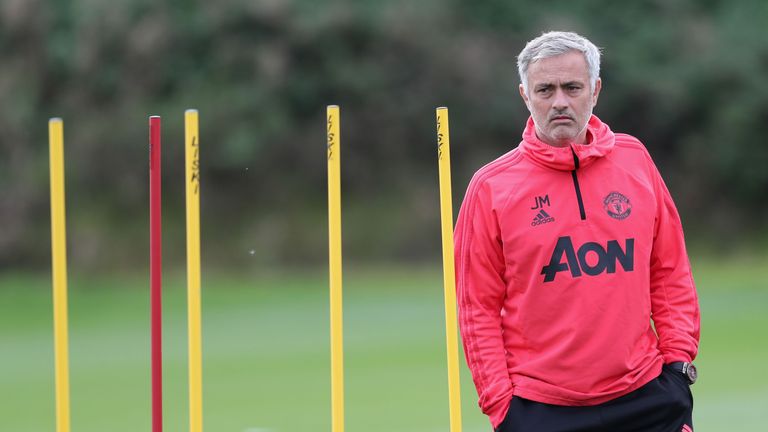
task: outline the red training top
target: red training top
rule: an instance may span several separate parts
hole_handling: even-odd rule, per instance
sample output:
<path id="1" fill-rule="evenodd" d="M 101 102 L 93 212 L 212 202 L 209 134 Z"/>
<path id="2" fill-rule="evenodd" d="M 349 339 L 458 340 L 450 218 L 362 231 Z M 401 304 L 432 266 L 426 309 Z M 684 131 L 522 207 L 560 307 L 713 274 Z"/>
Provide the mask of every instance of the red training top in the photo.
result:
<path id="1" fill-rule="evenodd" d="M 538 140 L 530 118 L 520 146 L 477 171 L 470 183 L 456 224 L 455 241 L 459 321 L 466 358 L 478 391 L 480 407 L 496 428 L 503 420 L 513 395 L 549 404 L 576 406 L 599 404 L 632 392 L 660 374 L 662 363 L 693 360 L 698 350 L 699 312 L 697 297 L 685 248 L 681 222 L 671 196 L 644 146 L 634 136 L 615 134 L 594 115 L 588 122 L 588 144 L 557 148 Z"/>

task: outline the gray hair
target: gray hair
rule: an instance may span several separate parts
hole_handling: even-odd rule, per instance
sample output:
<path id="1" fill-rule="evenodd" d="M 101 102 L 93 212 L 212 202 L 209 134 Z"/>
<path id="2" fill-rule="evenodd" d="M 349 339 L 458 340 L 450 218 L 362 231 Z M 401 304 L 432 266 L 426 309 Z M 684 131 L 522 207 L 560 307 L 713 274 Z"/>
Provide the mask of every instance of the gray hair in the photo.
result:
<path id="1" fill-rule="evenodd" d="M 526 94 L 528 94 L 527 72 L 531 63 L 546 58 L 557 56 L 575 50 L 583 53 L 588 66 L 591 90 L 595 89 L 596 82 L 599 76 L 600 68 L 600 50 L 591 42 L 587 39 L 575 33 L 571 32 L 552 31 L 545 33 L 538 37 L 528 42 L 523 50 L 519 54 L 517 62 L 521 83 Z"/>

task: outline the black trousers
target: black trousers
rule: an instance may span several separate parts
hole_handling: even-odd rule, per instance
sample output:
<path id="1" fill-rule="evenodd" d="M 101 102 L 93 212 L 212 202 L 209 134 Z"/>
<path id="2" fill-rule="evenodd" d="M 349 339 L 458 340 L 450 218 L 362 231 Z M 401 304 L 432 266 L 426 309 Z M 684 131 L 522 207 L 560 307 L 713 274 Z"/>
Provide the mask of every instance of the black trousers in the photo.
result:
<path id="1" fill-rule="evenodd" d="M 691 432 L 693 401 L 688 382 L 682 374 L 668 366 L 664 366 L 662 373 L 656 378 L 640 388 L 628 394 L 600 405 L 576 407 L 545 404 L 513 396 L 506 418 L 495 432 Z"/>

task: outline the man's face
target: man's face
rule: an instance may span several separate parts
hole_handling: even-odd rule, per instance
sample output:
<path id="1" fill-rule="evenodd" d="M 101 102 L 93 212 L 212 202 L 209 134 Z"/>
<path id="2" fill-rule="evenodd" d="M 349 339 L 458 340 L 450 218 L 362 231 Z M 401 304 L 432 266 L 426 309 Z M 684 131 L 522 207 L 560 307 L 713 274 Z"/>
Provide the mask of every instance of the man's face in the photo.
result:
<path id="1" fill-rule="evenodd" d="M 538 138 L 551 145 L 561 147 L 573 142 L 582 144 L 586 142 L 586 126 L 597 100 L 601 85 L 599 77 L 592 92 L 590 88 L 588 67 L 583 53 L 575 50 L 564 54 L 539 60 L 530 64 L 527 75 L 529 93 L 525 94 L 524 87 L 520 84 L 520 93 L 534 121 Z"/>

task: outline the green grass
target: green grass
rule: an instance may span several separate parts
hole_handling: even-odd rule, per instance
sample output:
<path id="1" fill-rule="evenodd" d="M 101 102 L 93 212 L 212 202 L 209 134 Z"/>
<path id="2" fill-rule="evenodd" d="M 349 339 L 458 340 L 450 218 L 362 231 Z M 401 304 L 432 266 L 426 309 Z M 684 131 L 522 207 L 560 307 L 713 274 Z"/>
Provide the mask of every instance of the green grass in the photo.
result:
<path id="1" fill-rule="evenodd" d="M 231 275 L 203 274 L 204 421 L 206 430 L 220 432 L 330 430 L 330 395 L 327 280 L 324 272 L 287 272 Z M 438 270 L 394 268 L 347 271 L 344 283 L 346 430 L 435 432 L 448 430 L 447 394 L 441 277 Z M 101 277 L 73 277 L 70 283 L 70 342 L 72 430 L 80 432 L 149 430 L 150 418 L 148 277 L 112 275 Z M 753 259 L 751 263 L 709 260 L 694 260 L 703 320 L 699 367 L 701 379 L 693 388 L 696 400 L 695 421 L 698 432 L 752 428 L 768 423 L 768 380 L 760 368 L 768 359 L 765 331 L 768 327 L 768 261 Z M 53 358 L 50 282 L 47 276 L 0 275 L 0 431 L 54 431 Z M 166 278 L 164 300 L 164 424 L 167 431 L 187 430 L 186 299 L 183 274 Z M 464 432 L 489 431 L 491 427 L 476 406 L 476 395 L 462 358 L 462 409 Z"/>

